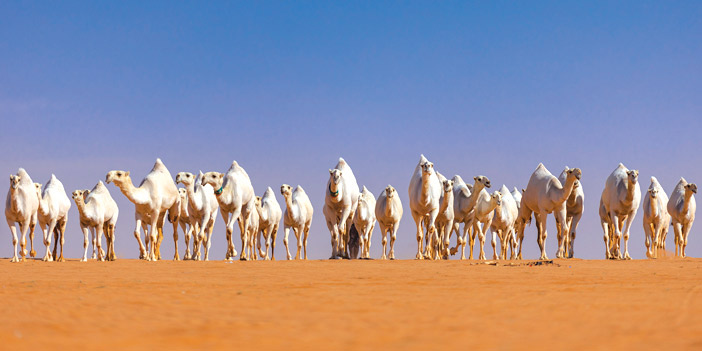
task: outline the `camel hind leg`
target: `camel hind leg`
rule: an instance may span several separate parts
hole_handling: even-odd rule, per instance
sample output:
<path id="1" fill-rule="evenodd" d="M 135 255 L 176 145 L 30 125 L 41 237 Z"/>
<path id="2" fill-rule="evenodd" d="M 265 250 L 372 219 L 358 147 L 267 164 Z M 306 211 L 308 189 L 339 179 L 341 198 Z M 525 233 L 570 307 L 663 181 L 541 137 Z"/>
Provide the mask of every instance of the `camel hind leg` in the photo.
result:
<path id="1" fill-rule="evenodd" d="M 30 233 L 29 231 L 30 245 L 30 257 L 34 258 L 35 256 L 36 258 L 36 251 L 34 250 L 33 243 L 36 225 L 37 223 L 37 214 L 35 213 L 32 217 L 32 218 L 29 225 Z"/>

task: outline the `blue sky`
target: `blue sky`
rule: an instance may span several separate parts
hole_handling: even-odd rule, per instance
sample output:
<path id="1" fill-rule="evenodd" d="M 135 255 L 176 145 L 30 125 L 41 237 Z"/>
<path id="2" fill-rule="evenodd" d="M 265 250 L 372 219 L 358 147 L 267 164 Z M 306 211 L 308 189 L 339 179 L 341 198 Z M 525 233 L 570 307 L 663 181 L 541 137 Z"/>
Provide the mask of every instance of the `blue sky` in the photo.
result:
<path id="1" fill-rule="evenodd" d="M 416 247 L 406 188 L 421 152 L 447 177 L 458 173 L 467 179 L 482 173 L 497 185 L 524 187 L 539 161 L 557 175 L 565 165 L 582 168 L 587 203 L 576 243 L 576 257 L 603 258 L 603 241 L 596 208 L 605 179 L 619 162 L 640 171 L 642 189 L 647 189 L 650 177 L 655 174 L 669 193 L 681 175 L 700 183 L 699 131 L 702 108 L 702 5 L 698 2 L 500 2 L 122 2 L 3 2 L 0 6 L 0 131 L 0 168 L 7 175 L 24 166 L 35 181 L 45 183 L 54 172 L 69 191 L 91 187 L 111 169 L 130 170 L 136 184 L 160 156 L 174 176 L 179 171 L 225 171 L 234 158 L 248 171 L 258 195 L 283 183 L 300 184 L 308 191 L 316 211 L 309 247 L 312 258 L 327 258 L 330 252 L 329 237 L 321 212 L 328 170 L 341 155 L 350 163 L 359 182 L 377 195 L 388 183 L 398 188 L 406 209 L 397 244 L 398 257 L 413 258 Z M 133 235 L 133 205 L 112 185 L 108 186 L 121 209 L 117 232 L 117 255 L 134 258 L 139 254 Z M 66 247 L 69 257 L 78 257 L 83 247 L 75 205 L 71 212 Z M 634 258 L 645 257 L 640 212 L 633 225 L 630 249 Z M 224 225 L 219 217 L 214 233 L 213 258 L 224 257 Z M 534 226 L 526 229 L 525 257 L 538 258 Z M 702 256 L 702 237 L 693 226 L 688 252 L 692 256 Z M 0 256 L 11 256 L 11 240 L 7 226 L 0 229 Z M 548 255 L 555 255 L 555 227 L 550 217 Z M 380 236 L 376 228 L 371 255 L 380 256 Z M 164 241 L 166 257 L 173 255 L 171 237 Z"/>

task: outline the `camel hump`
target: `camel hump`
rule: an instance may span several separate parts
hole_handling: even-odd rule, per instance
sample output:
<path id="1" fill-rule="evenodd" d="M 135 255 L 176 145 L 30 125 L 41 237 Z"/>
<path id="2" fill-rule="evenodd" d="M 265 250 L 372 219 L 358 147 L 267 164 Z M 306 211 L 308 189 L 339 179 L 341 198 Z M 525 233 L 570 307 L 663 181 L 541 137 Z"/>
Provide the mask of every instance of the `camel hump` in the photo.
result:
<path id="1" fill-rule="evenodd" d="M 618 168 L 623 169 L 627 169 L 627 168 L 624 164 L 620 162 L 618 165 Z"/>
<path id="2" fill-rule="evenodd" d="M 90 192 L 101 192 L 108 189 L 107 188 L 102 181 L 98 181 L 98 182 Z"/>
<path id="3" fill-rule="evenodd" d="M 51 176 L 50 180 L 57 180 L 57 176 L 56 178 L 55 174 L 52 173 Z"/>
<path id="4" fill-rule="evenodd" d="M 295 190 L 296 192 L 299 191 L 303 193 L 305 193 L 305 191 L 301 185 L 297 185 L 296 189 Z"/>
<path id="5" fill-rule="evenodd" d="M 687 184 L 688 183 L 684 177 L 681 177 L 679 181 L 679 182 L 683 184 Z"/>
<path id="6" fill-rule="evenodd" d="M 504 183 L 500 189 L 500 192 L 504 194 L 509 193 L 511 192 L 509 190 Z"/>
<path id="7" fill-rule="evenodd" d="M 239 165 L 237 161 L 235 160 L 233 160 L 231 166 L 233 168 L 238 167 Z"/>
<path id="8" fill-rule="evenodd" d="M 167 169 L 164 163 L 162 162 L 160 158 L 157 158 L 153 168 L 152 171 L 160 170 L 164 170 L 167 171 Z"/>
<path id="9" fill-rule="evenodd" d="M 544 168 L 546 168 L 543 163 L 539 163 L 537 166 L 537 169 L 542 168 L 546 169 Z"/>
<path id="10" fill-rule="evenodd" d="M 658 184 L 659 184 L 659 183 L 656 177 L 655 176 L 651 176 L 651 183 Z"/>
<path id="11" fill-rule="evenodd" d="M 429 161 L 428 160 L 423 154 L 422 154 L 420 154 L 420 162 L 418 163 L 423 164 Z"/>

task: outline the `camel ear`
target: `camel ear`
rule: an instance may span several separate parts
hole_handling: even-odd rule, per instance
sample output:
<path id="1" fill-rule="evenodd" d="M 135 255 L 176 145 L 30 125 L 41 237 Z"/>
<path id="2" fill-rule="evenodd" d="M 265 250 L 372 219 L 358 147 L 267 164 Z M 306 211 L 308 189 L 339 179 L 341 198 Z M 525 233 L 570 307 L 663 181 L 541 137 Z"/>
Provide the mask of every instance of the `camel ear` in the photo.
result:
<path id="1" fill-rule="evenodd" d="M 225 174 L 221 174 L 220 172 L 219 177 L 221 179 L 222 179 L 224 175 Z"/>
<path id="2" fill-rule="evenodd" d="M 478 181 L 478 180 L 477 176 L 473 178 L 474 181 Z"/>
<path id="3" fill-rule="evenodd" d="M 127 170 L 125 173 L 125 177 L 126 175 L 128 177 L 130 174 L 129 170 L 128 172 Z"/>

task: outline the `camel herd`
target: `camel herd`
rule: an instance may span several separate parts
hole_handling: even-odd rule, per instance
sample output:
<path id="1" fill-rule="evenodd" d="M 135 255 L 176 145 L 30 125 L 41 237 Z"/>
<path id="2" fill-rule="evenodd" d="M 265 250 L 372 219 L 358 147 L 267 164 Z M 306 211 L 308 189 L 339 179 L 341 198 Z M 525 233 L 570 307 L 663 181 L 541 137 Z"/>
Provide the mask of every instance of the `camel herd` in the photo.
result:
<path id="1" fill-rule="evenodd" d="M 141 260 L 161 260 L 160 248 L 166 219 L 172 224 L 175 249 L 174 260 L 179 260 L 178 226 L 186 237 L 184 259 L 208 260 L 214 226 L 219 211 L 226 226 L 226 260 L 238 256 L 233 239 L 234 225 L 238 223 L 241 239 L 241 260 L 274 259 L 276 236 L 282 218 L 287 259 L 292 259 L 288 245 L 288 236 L 291 228 L 297 239 L 296 259 L 307 258 L 307 245 L 314 209 L 304 189 L 284 184 L 279 189 L 285 201 L 285 213 L 269 186 L 262 196 L 256 196 L 250 178 L 244 169 L 235 161 L 225 173 L 214 172 L 200 173 L 179 172 L 174 180 L 161 160 L 157 159 L 153 168 L 137 187 L 132 182 L 129 171 L 114 170 L 107 173 L 105 182 L 114 184 L 136 206 L 134 237 L 138 242 Z M 416 227 L 417 259 L 445 259 L 461 251 L 461 259 L 465 259 L 465 247 L 469 246 L 469 258 L 473 259 L 475 239 L 479 241 L 478 259 L 486 259 L 484 248 L 488 228 L 492 235 L 493 259 L 521 259 L 525 229 L 534 218 L 542 261 L 548 259 L 545 246 L 547 216 L 552 213 L 556 221 L 558 245 L 556 258 L 573 258 L 577 227 L 584 210 L 584 191 L 580 182 L 582 170 L 566 167 L 557 178 L 540 163 L 532 174 L 525 189 L 502 187 L 490 194 L 491 183 L 487 177 L 480 175 L 473 178 L 473 184 L 466 184 L 458 174 L 450 180 L 434 169 L 434 164 L 422 155 L 409 181 L 410 211 Z M 365 186 L 360 190 L 351 166 L 341 157 L 335 167 L 329 170 L 323 212 L 331 238 L 331 258 L 370 258 L 372 233 L 377 221 L 382 237 L 382 259 L 395 259 L 394 246 L 404 209 L 395 187 L 388 185 L 376 198 Z M 10 188 L 7 195 L 5 213 L 12 235 L 14 253 L 11 262 L 23 261 L 27 255 L 26 237 L 29 232 L 31 258 L 36 256 L 33 241 L 36 223 L 41 228 L 46 249 L 43 261 L 64 261 L 63 249 L 70 202 L 62 184 L 54 174 L 45 185 L 34 183 L 26 171 L 20 168 L 16 174 L 10 175 Z M 688 236 L 695 217 L 697 185 L 681 178 L 669 197 L 654 176 L 643 200 L 643 220 L 647 257 L 654 258 L 664 249 L 669 226 L 674 227 L 675 256 L 685 257 Z M 630 259 L 628 244 L 630 229 L 641 202 L 638 172 L 619 164 L 606 180 L 599 204 L 599 215 L 604 234 L 605 257 L 609 259 Z M 79 213 L 80 226 L 84 236 L 82 261 L 87 261 L 89 245 L 92 241 L 92 260 L 115 260 L 115 231 L 119 210 L 106 185 L 99 180 L 92 190 L 76 190 L 71 194 Z M 106 239 L 106 251 L 101 247 L 103 234 Z M 456 239 L 454 248 L 450 244 L 454 231 Z M 17 227 L 22 235 L 18 241 Z M 54 247 L 50 250 L 53 235 Z"/>

